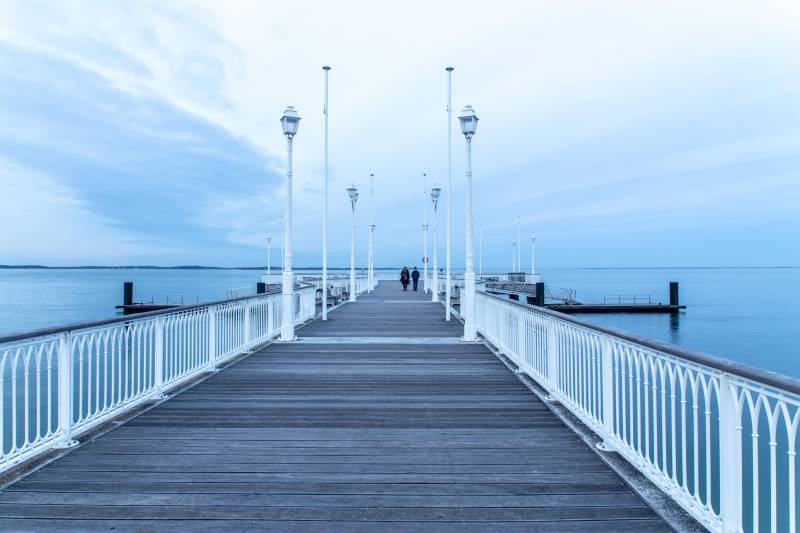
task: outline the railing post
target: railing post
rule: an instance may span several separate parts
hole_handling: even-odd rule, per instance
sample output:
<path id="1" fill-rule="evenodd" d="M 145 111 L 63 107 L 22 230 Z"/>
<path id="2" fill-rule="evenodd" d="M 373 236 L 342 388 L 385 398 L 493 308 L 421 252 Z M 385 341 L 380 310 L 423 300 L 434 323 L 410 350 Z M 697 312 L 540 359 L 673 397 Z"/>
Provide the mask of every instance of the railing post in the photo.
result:
<path id="1" fill-rule="evenodd" d="M 528 365 L 527 350 L 527 342 L 526 313 L 519 308 L 514 307 L 517 317 L 517 366 Z"/>
<path id="2" fill-rule="evenodd" d="M 720 467 L 721 513 L 724 533 L 736 533 L 743 531 L 742 514 L 742 432 L 740 407 L 735 385 L 731 381 L 731 376 L 723 374 L 720 379 L 719 393 L 720 425 Z"/>
<path id="3" fill-rule="evenodd" d="M 614 387 L 613 364 L 613 348 L 610 339 L 606 336 L 601 336 L 601 378 L 602 410 L 603 439 L 602 448 L 606 450 L 612 450 L 611 442 L 614 435 Z"/>
<path id="4" fill-rule="evenodd" d="M 272 336 L 275 331 L 273 328 L 274 320 L 274 298 L 270 297 L 267 303 L 267 325 L 268 335 Z"/>
<path id="5" fill-rule="evenodd" d="M 244 303 L 243 317 L 244 323 L 244 348 L 248 347 L 251 341 L 250 306 L 250 301 L 246 300 Z"/>
<path id="6" fill-rule="evenodd" d="M 547 324 L 547 349 L 548 375 L 549 391 L 551 394 L 557 391 L 559 382 L 558 378 L 559 374 L 558 363 L 558 350 L 557 327 L 554 319 L 548 317 Z"/>
<path id="7" fill-rule="evenodd" d="M 153 399 L 159 399 L 164 398 L 163 390 L 164 378 L 164 320 L 158 317 L 154 322 L 154 388 Z"/>
<path id="8" fill-rule="evenodd" d="M 61 335 L 59 340 L 58 361 L 58 412 L 59 432 L 62 434 L 56 447 L 63 448 L 75 446 L 79 443 L 72 439 L 72 427 L 73 387 L 71 370 L 72 368 L 72 338 L 69 332 Z"/>
<path id="9" fill-rule="evenodd" d="M 208 355 L 207 370 L 213 371 L 216 370 L 215 363 L 216 365 L 216 346 L 217 342 L 216 333 L 216 315 L 214 307 L 208 307 L 208 314 L 209 320 Z"/>

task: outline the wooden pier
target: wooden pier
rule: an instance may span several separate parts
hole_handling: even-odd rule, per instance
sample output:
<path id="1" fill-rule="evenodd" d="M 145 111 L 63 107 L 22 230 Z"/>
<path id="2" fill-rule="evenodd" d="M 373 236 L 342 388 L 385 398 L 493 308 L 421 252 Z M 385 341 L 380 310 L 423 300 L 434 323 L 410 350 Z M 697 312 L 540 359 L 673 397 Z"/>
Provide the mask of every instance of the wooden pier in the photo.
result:
<path id="1" fill-rule="evenodd" d="M 207 531 L 669 531 L 668 527 L 578 436 L 569 429 L 484 345 L 459 343 L 462 326 L 456 321 L 445 322 L 442 305 L 430 303 L 428 294 L 401 291 L 399 283 L 383 283 L 376 291 L 332 311 L 327 322 L 317 320 L 298 330 L 300 341 L 288 344 L 273 343 L 25 477 L 0 493 L 0 531 L 186 530 Z"/>

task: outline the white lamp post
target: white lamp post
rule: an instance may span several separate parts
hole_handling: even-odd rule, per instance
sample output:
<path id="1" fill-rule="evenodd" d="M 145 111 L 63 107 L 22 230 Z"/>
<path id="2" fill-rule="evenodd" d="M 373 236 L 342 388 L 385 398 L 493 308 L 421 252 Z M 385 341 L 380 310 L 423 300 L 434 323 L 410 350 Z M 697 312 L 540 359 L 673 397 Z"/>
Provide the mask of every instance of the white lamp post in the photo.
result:
<path id="1" fill-rule="evenodd" d="M 427 186 L 427 174 L 423 172 L 423 223 L 422 227 L 423 233 L 423 293 L 427 293 L 428 289 L 428 266 L 427 262 L 428 252 L 427 248 L 428 242 L 428 234 L 427 213 L 427 197 L 428 193 Z"/>
<path id="2" fill-rule="evenodd" d="M 517 243 L 519 243 L 519 248 L 516 254 L 516 268 L 515 272 L 522 272 L 521 265 L 521 252 L 522 244 L 520 230 L 520 216 L 517 216 Z"/>
<path id="3" fill-rule="evenodd" d="M 358 191 L 355 185 L 351 183 L 349 187 L 346 189 L 350 199 L 352 214 L 351 239 L 350 270 L 350 280 L 349 301 L 352 302 L 356 301 L 355 268 L 355 208 L 358 196 Z"/>
<path id="4" fill-rule="evenodd" d="M 447 86 L 448 98 L 447 102 L 448 138 L 448 194 L 446 210 L 446 275 L 445 300 L 446 322 L 451 320 L 450 308 L 451 294 L 451 215 L 453 190 L 452 181 L 452 120 L 451 116 L 452 112 L 452 75 L 453 67 L 446 67 L 448 79 Z"/>
<path id="5" fill-rule="evenodd" d="M 284 261 L 282 275 L 282 304 L 281 341 L 287 342 L 295 340 L 294 329 L 293 282 L 292 265 L 292 151 L 293 137 L 297 134 L 300 118 L 293 106 L 288 106 L 281 119 L 282 130 L 287 140 L 286 198 L 285 203 L 284 230 Z"/>
<path id="6" fill-rule="evenodd" d="M 482 224 L 479 228 L 479 275 L 482 279 L 482 240 L 483 228 Z"/>
<path id="7" fill-rule="evenodd" d="M 324 149 L 323 197 L 322 216 L 323 218 L 322 231 L 322 321 L 327 320 L 328 291 L 327 254 L 327 215 L 328 193 L 328 77 L 331 66 L 323 66 L 324 76 L 324 105 L 323 109 L 324 117 Z"/>
<path id="8" fill-rule="evenodd" d="M 530 238 L 531 244 L 531 275 L 534 276 L 536 275 L 535 270 L 535 236 L 531 234 Z"/>
<path id="9" fill-rule="evenodd" d="M 433 262 L 432 267 L 433 271 L 432 290 L 432 302 L 438 302 L 438 276 L 437 225 L 437 212 L 438 202 L 441 192 L 441 188 L 435 183 L 431 190 L 430 194 L 433 205 Z"/>
<path id="10" fill-rule="evenodd" d="M 267 239 L 267 276 L 271 275 L 271 243 L 272 239 L 271 236 L 267 236 L 266 241 Z"/>
<path id="11" fill-rule="evenodd" d="M 512 267 L 511 272 L 516 272 L 516 262 L 517 254 L 516 250 L 517 242 L 516 240 L 512 240 Z"/>
<path id="12" fill-rule="evenodd" d="M 370 255 L 370 259 L 369 259 L 371 267 L 371 272 L 372 272 L 370 284 L 373 291 L 375 288 L 375 284 L 374 261 L 374 233 L 376 226 L 373 222 L 370 226 L 370 236 L 373 241 L 373 249 Z"/>
<path id="13" fill-rule="evenodd" d="M 373 196 L 374 174 L 370 173 L 370 204 L 369 215 L 370 219 L 368 245 L 368 278 L 367 282 L 368 292 L 371 292 L 374 288 L 374 267 L 373 263 L 374 245 L 374 237 L 373 235 L 375 226 L 373 218 Z"/>
<path id="14" fill-rule="evenodd" d="M 472 178 L 471 155 L 471 142 L 477 128 L 478 118 L 471 106 L 467 105 L 459 116 L 461 128 L 466 140 L 466 172 L 465 181 L 466 217 L 466 269 L 464 277 L 464 296 L 461 300 L 462 310 L 465 316 L 463 341 L 472 342 L 476 340 L 474 301 L 475 295 L 475 275 L 473 267 L 473 226 L 472 203 Z"/>

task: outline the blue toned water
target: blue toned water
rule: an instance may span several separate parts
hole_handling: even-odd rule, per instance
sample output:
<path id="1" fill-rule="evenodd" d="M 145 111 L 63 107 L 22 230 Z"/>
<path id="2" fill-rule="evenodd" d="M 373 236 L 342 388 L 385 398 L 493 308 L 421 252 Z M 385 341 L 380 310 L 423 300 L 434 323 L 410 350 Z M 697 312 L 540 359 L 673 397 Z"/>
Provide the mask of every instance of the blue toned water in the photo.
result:
<path id="1" fill-rule="evenodd" d="M 688 308 L 677 316 L 629 314 L 607 315 L 581 315 L 586 319 L 800 378 L 800 336 L 797 332 L 800 321 L 800 268 L 747 268 L 671 269 L 545 269 L 540 272 L 548 285 L 576 289 L 578 301 L 602 302 L 605 295 L 651 295 L 655 301 L 668 301 L 668 281 L 679 281 L 681 301 Z M 134 281 L 136 300 L 160 299 L 168 295 L 184 295 L 186 302 L 225 299 L 228 289 L 253 286 L 259 279 L 260 271 L 245 270 L 53 269 L 0 269 L 0 335 L 71 323 L 112 317 L 116 314 L 114 306 L 122 302 L 122 281 Z"/>
<path id="2" fill-rule="evenodd" d="M 639 334 L 796 377 L 800 377 L 800 327 L 800 268 L 672 268 L 668 269 L 554 269 L 541 272 L 545 281 L 549 285 L 576 289 L 578 302 L 603 302 L 604 295 L 651 295 L 657 302 L 669 302 L 668 281 L 678 281 L 680 285 L 680 302 L 688 307 L 678 315 L 660 314 L 629 314 L 575 315 L 582 318 Z"/>

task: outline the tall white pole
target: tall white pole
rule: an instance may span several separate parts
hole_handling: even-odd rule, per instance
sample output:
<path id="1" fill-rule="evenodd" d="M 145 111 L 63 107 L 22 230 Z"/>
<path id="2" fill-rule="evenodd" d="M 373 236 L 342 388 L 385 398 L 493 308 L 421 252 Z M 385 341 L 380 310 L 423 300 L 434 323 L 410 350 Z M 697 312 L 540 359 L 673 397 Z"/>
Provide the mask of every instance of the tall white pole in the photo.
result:
<path id="1" fill-rule="evenodd" d="M 349 301 L 352 302 L 356 301 L 355 266 L 355 201 L 351 201 L 352 209 L 351 241 L 350 268 L 350 280 Z"/>
<path id="2" fill-rule="evenodd" d="M 323 196 L 322 253 L 322 321 L 327 320 L 328 290 L 327 251 L 327 215 L 328 193 L 328 78 L 330 66 L 323 66 L 324 76 L 324 105 L 323 109 L 324 119 L 324 152 L 323 157 L 324 161 Z"/>
<path id="3" fill-rule="evenodd" d="M 437 243 L 437 214 L 438 198 L 433 201 L 433 262 L 432 267 L 433 271 L 432 288 L 431 292 L 432 294 L 431 302 L 438 302 L 438 261 L 437 254 L 438 256 Z"/>
<path id="4" fill-rule="evenodd" d="M 371 236 L 373 236 L 373 250 L 370 261 L 372 266 L 372 272 L 371 287 L 373 291 L 376 284 L 376 279 L 374 271 L 374 233 L 376 225 L 374 224 L 370 224 L 370 228 Z"/>
<path id="5" fill-rule="evenodd" d="M 512 267 L 511 272 L 516 272 L 516 260 L 517 254 L 516 250 L 517 242 L 516 240 L 512 240 Z"/>
<path id="6" fill-rule="evenodd" d="M 446 281 L 445 300 L 446 320 L 450 322 L 451 282 L 451 211 L 453 191 L 452 182 L 452 120 L 451 116 L 452 112 L 452 75 L 453 67 L 447 67 L 447 96 L 448 144 L 448 178 L 447 197 L 446 220 Z"/>
<path id="7" fill-rule="evenodd" d="M 535 276 L 535 236 L 532 235 L 530 238 L 531 242 L 531 274 Z"/>
<path id="8" fill-rule="evenodd" d="M 294 317 L 294 306 L 292 262 L 292 153 L 293 139 L 292 135 L 287 135 L 287 157 L 286 190 L 284 225 L 284 256 L 282 278 L 282 309 L 281 332 L 281 341 L 287 342 L 295 340 L 293 321 Z"/>
<path id="9" fill-rule="evenodd" d="M 272 239 L 270 235 L 267 238 L 267 275 L 271 275 L 271 243 Z"/>
<path id="10" fill-rule="evenodd" d="M 373 260 L 374 250 L 374 229 L 375 227 L 373 217 L 373 198 L 374 174 L 370 173 L 370 196 L 369 219 L 369 229 L 368 252 L 368 279 L 367 283 L 368 287 L 368 292 L 372 291 L 374 287 L 374 264 Z"/>
<path id="11" fill-rule="evenodd" d="M 466 177 L 465 190 L 466 212 L 466 269 L 464 279 L 464 285 L 465 293 L 463 298 L 461 298 L 462 308 L 464 312 L 464 341 L 471 342 L 476 340 L 475 315 L 475 307 L 474 303 L 475 293 L 475 275 L 473 265 L 473 224 L 472 201 L 472 180 L 471 157 L 471 135 L 466 135 Z"/>
<path id="12" fill-rule="evenodd" d="M 423 233 L 423 292 L 427 294 L 428 288 L 428 241 L 427 207 L 428 196 L 427 183 L 427 174 L 423 172 L 423 223 L 422 227 Z"/>
<path id="13" fill-rule="evenodd" d="M 521 265 L 521 252 L 522 244 L 520 230 L 520 218 L 521 217 L 517 216 L 517 243 L 519 243 L 519 247 L 517 250 L 516 257 L 517 267 L 516 272 L 522 272 Z"/>
<path id="14" fill-rule="evenodd" d="M 482 242 L 483 226 L 480 226 L 479 229 L 479 276 L 483 277 L 482 276 Z"/>

